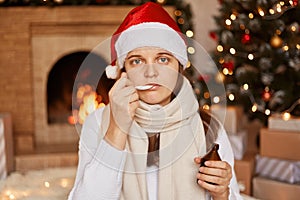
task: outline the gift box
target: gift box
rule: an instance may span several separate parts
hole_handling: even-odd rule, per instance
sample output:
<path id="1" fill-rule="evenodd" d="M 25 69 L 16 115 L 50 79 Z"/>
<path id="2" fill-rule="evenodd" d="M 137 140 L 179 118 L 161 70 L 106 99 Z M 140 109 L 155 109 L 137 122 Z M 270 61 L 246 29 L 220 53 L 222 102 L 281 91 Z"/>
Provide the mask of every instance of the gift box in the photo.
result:
<path id="1" fill-rule="evenodd" d="M 223 124 L 225 129 L 228 134 L 236 134 L 241 130 L 243 129 L 246 119 L 246 116 L 244 115 L 243 108 L 239 106 L 228 106 L 226 107 L 218 105 L 212 105 L 211 108 L 211 113 Z"/>
<path id="2" fill-rule="evenodd" d="M 291 117 L 286 119 L 284 118 L 280 115 L 273 115 L 268 118 L 268 128 L 271 130 L 275 130 L 288 131 L 300 133 L 300 117 Z"/>
<path id="3" fill-rule="evenodd" d="M 230 141 L 234 156 L 235 159 L 237 160 L 241 160 L 243 157 L 246 151 L 247 147 L 248 139 L 248 134 L 246 130 L 242 130 L 235 134 L 236 135 L 229 134 L 228 137 L 229 141 Z"/>
<path id="4" fill-rule="evenodd" d="M 5 179 L 7 175 L 6 162 L 5 143 L 4 128 L 4 124 L 3 119 L 0 118 L 0 180 Z"/>
<path id="5" fill-rule="evenodd" d="M 259 153 L 259 139 L 260 129 L 265 126 L 264 125 L 261 121 L 257 120 L 251 120 L 253 121 L 249 121 L 246 125 L 245 128 L 247 131 L 247 141 L 248 139 L 247 147 L 247 151 L 249 151 Z"/>
<path id="6" fill-rule="evenodd" d="M 9 173 L 13 171 L 14 169 L 14 164 L 13 147 L 12 128 L 12 122 L 11 115 L 8 113 L 0 113 L 0 179 L 4 179 L 7 175 Z"/>
<path id="7" fill-rule="evenodd" d="M 294 132 L 280 131 L 271 130 L 266 128 L 262 128 L 260 131 L 260 154 L 261 156 L 278 158 L 281 159 L 288 159 L 298 161 L 300 160 L 300 134 Z"/>
<path id="8" fill-rule="evenodd" d="M 295 161 L 285 160 L 273 158 L 265 157 L 258 155 L 256 157 L 256 164 L 255 171 L 258 176 L 264 177 L 280 181 L 291 183 L 300 183 L 300 161 Z"/>
<path id="9" fill-rule="evenodd" d="M 252 193 L 252 178 L 254 175 L 255 158 L 255 154 L 254 153 L 246 152 L 242 160 L 235 160 L 234 170 L 236 175 L 237 180 L 240 187 L 240 192 L 247 195 L 251 195 Z"/>
<path id="10" fill-rule="evenodd" d="M 291 184 L 273 180 L 264 178 L 262 177 L 257 177 L 253 178 L 253 195 L 254 197 L 260 199 L 273 200 L 298 200 L 300 196 L 300 185 L 296 184 Z"/>

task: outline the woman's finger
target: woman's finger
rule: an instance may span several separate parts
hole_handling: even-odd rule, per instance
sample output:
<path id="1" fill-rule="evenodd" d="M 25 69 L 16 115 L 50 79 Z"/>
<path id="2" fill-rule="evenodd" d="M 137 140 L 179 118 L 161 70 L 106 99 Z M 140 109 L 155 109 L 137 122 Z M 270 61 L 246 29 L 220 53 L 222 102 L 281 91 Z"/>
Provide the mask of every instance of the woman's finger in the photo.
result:
<path id="1" fill-rule="evenodd" d="M 231 168 L 229 164 L 225 161 L 205 161 L 205 166 L 215 168 L 220 168 L 224 169 Z"/>
<path id="2" fill-rule="evenodd" d="M 229 192 L 229 188 L 228 185 L 214 185 L 206 182 L 199 179 L 198 181 L 198 185 L 205 189 L 215 196 L 220 196 L 225 194 Z"/>
<path id="3" fill-rule="evenodd" d="M 217 168 L 205 167 L 203 166 L 199 168 L 199 172 L 205 174 L 221 177 L 227 177 L 231 178 L 232 174 L 231 176 L 232 173 L 230 168 L 228 169 Z"/>
<path id="4" fill-rule="evenodd" d="M 200 164 L 201 160 L 201 158 L 200 157 L 196 157 L 195 156 L 194 161 L 196 164 Z"/>
<path id="5" fill-rule="evenodd" d="M 225 185 L 229 184 L 228 179 L 226 178 L 221 177 L 217 176 L 211 175 L 200 173 L 197 174 L 197 179 L 210 183 L 220 185 Z"/>
<path id="6" fill-rule="evenodd" d="M 129 103 L 132 103 L 139 100 L 139 96 L 138 96 L 137 92 L 135 92 L 131 95 Z"/>
<path id="7" fill-rule="evenodd" d="M 115 83 L 111 89 L 110 92 L 113 93 L 114 91 L 118 91 L 123 88 L 127 86 L 129 83 L 127 78 L 127 74 L 124 72 L 123 71 L 120 77 Z"/>

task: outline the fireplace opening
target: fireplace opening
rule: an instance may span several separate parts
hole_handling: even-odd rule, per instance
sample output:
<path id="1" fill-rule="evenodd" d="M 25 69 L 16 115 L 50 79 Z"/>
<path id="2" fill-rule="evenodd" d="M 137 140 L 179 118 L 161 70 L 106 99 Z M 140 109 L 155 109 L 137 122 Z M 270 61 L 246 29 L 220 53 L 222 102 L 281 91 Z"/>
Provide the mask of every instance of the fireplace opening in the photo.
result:
<path id="1" fill-rule="evenodd" d="M 71 124 L 83 123 L 86 116 L 99 107 L 103 106 L 108 103 L 108 92 L 114 82 L 113 80 L 107 78 L 104 72 L 107 62 L 99 56 L 90 52 L 81 51 L 79 52 L 75 52 L 64 56 L 55 63 L 48 75 L 47 88 L 47 108 L 48 124 L 66 123 Z"/>

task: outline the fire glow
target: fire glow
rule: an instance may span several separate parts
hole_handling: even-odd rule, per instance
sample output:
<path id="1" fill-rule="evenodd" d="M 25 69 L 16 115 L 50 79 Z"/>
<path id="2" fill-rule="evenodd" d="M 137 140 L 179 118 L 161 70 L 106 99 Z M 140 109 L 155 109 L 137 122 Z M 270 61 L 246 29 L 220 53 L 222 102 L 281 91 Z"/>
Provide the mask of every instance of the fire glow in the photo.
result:
<path id="1" fill-rule="evenodd" d="M 73 109 L 72 112 L 72 116 L 69 116 L 68 121 L 71 124 L 83 124 L 83 123 L 88 115 L 97 109 L 106 105 L 102 102 L 102 97 L 96 93 L 92 87 L 91 85 L 86 84 L 84 85 L 79 86 L 76 95 L 76 104 L 79 105 L 79 109 Z"/>

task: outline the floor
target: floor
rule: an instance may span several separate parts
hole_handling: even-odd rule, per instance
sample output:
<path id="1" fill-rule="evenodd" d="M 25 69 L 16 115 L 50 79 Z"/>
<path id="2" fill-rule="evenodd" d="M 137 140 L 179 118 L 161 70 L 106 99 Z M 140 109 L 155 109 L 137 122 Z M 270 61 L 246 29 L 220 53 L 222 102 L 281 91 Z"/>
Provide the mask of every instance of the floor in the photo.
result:
<path id="1" fill-rule="evenodd" d="M 17 172 L 13 173 L 4 180 L 0 181 L 0 199 L 8 199 L 31 200 L 39 200 L 43 199 L 50 200 L 60 200 L 67 199 L 69 191 L 70 191 L 73 185 L 76 172 L 76 167 L 66 167 L 64 168 L 50 168 L 42 170 L 34 170 L 24 173 Z M 244 195 L 243 196 L 244 200 L 257 200 L 257 199 Z"/>

